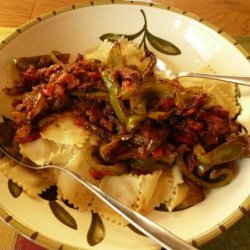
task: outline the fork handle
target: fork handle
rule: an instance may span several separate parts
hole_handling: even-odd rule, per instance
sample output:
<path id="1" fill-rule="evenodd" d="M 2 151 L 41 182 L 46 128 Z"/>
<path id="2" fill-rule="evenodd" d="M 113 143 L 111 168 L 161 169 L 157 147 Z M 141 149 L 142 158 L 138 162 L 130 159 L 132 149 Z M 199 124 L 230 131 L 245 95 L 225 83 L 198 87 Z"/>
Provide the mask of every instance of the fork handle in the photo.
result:
<path id="1" fill-rule="evenodd" d="M 139 230 L 153 240 L 166 249 L 190 250 L 195 250 L 195 248 L 183 240 L 160 226 L 139 213 L 133 210 L 104 192 L 99 188 L 94 185 L 76 173 L 70 170 L 57 166 L 51 165 L 51 166 L 67 173 L 70 175 L 95 194 L 97 196 L 104 202 L 118 213 L 128 221 Z"/>
<path id="2" fill-rule="evenodd" d="M 250 77 L 244 77 L 232 76 L 228 76 L 216 74 L 195 73 L 183 72 L 179 72 L 176 76 L 177 78 L 188 77 L 205 78 L 209 79 L 218 80 L 226 82 L 230 82 L 233 83 L 250 87 Z"/>

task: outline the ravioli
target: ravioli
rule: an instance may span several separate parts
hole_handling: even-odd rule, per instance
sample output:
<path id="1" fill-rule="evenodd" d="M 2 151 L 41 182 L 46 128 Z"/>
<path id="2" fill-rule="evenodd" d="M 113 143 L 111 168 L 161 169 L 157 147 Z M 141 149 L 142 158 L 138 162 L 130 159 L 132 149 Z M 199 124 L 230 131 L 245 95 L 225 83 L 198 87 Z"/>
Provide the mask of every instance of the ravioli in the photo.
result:
<path id="1" fill-rule="evenodd" d="M 212 85 L 211 87 L 207 89 L 207 92 L 211 94 L 216 98 L 216 102 L 229 112 L 229 115 L 231 119 L 238 115 L 240 111 L 240 106 L 237 102 L 235 98 L 235 96 L 231 96 L 217 85 Z"/>
<path id="2" fill-rule="evenodd" d="M 60 197 L 67 200 L 81 211 L 86 211 L 90 205 L 94 197 L 94 194 L 76 180 L 71 176 L 63 172 L 60 172 L 57 179 L 57 185 L 59 192 Z M 89 172 L 90 168 L 86 161 L 85 153 L 85 149 L 78 149 L 76 153 L 65 167 L 75 172 L 93 184 L 98 186 L 99 181 L 92 178 Z"/>
<path id="3" fill-rule="evenodd" d="M 165 204 L 169 211 L 171 211 L 177 206 L 185 199 L 188 192 L 188 189 L 184 182 L 182 175 L 177 165 L 175 165 L 171 168 L 170 168 L 163 172 L 158 181 L 157 186 L 155 190 L 151 200 L 148 205 L 146 209 L 147 211 L 151 211 L 154 207 L 158 207 L 161 204 Z"/>
<path id="4" fill-rule="evenodd" d="M 44 139 L 40 137 L 36 140 L 24 144 L 20 144 L 20 153 L 35 163 L 39 165 L 44 165 L 49 163 L 49 159 L 51 155 L 52 154 L 58 151 L 59 149 L 58 145 L 55 142 Z"/>
<path id="5" fill-rule="evenodd" d="M 5 156 L 4 158 L 0 160 L 0 169 L 7 177 L 9 179 L 23 188 L 23 189 L 29 196 L 36 197 L 45 190 L 52 185 L 52 184 L 48 178 L 42 177 L 40 173 L 44 170 L 39 170 L 35 171 L 31 169 L 26 168 Z"/>
<path id="6" fill-rule="evenodd" d="M 90 134 L 88 131 L 81 127 L 76 125 L 74 122 L 74 118 L 73 114 L 69 112 L 66 112 L 61 114 L 51 115 L 56 119 L 52 120 L 52 121 L 50 125 L 45 127 L 40 133 L 43 138 L 54 142 L 59 144 L 68 145 L 76 145 L 74 146 L 82 147 L 88 139 Z"/>
<path id="7" fill-rule="evenodd" d="M 143 212 L 152 197 L 159 178 L 161 174 L 161 171 L 156 171 L 151 174 L 138 176 L 131 173 L 118 176 L 106 176 L 100 181 L 99 187 L 105 192 L 113 197 L 117 199 L 125 205 L 139 212 Z M 117 224 L 126 225 L 128 222 L 119 215 L 113 210 L 102 202 L 99 198 L 95 197 L 91 205 L 91 209 L 95 212 L 97 212 L 103 217 Z"/>
<path id="8" fill-rule="evenodd" d="M 216 80 L 202 78 L 198 78 L 188 77 L 186 78 L 181 78 L 179 79 L 181 84 L 186 88 L 194 87 L 203 88 L 207 93 L 213 95 L 216 100 L 216 102 L 224 108 L 224 109 L 229 111 L 230 118 L 234 118 L 235 117 L 239 114 L 240 110 L 240 106 L 237 102 L 237 88 L 235 84 Z M 216 73 L 214 69 L 209 65 L 199 70 L 200 74 L 201 73 L 215 74 Z"/>

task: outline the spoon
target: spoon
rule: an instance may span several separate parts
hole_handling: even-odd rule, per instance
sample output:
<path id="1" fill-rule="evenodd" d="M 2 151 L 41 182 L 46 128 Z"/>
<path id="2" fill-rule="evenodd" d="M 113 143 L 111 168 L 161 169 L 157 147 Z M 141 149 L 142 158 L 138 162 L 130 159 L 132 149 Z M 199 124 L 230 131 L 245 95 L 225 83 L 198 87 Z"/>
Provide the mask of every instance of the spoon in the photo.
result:
<path id="1" fill-rule="evenodd" d="M 217 80 L 225 82 L 237 84 L 250 87 L 250 77 L 236 76 L 229 76 L 218 74 L 197 73 L 185 72 L 181 72 L 175 73 L 162 61 L 158 59 L 157 60 L 157 64 L 156 66 L 159 71 L 163 71 L 166 75 L 168 77 L 172 79 L 177 78 L 190 77 L 199 78 L 203 78 Z"/>
<path id="2" fill-rule="evenodd" d="M 39 170 L 51 168 L 57 169 L 66 173 L 75 179 L 91 191 L 109 206 L 139 230 L 157 243 L 161 246 L 166 249 L 191 250 L 197 249 L 180 238 L 147 218 L 139 213 L 126 206 L 122 203 L 109 195 L 76 173 L 69 169 L 64 168 L 63 166 L 51 165 L 47 165 L 41 166 L 37 165 L 28 159 L 23 157 L 19 150 L 19 145 L 15 142 L 14 137 L 15 133 L 15 129 L 12 122 L 8 121 L 3 121 L 5 122 L 0 123 L 0 150 L 6 155 L 16 162 L 20 164 L 25 167 L 32 169 Z"/>

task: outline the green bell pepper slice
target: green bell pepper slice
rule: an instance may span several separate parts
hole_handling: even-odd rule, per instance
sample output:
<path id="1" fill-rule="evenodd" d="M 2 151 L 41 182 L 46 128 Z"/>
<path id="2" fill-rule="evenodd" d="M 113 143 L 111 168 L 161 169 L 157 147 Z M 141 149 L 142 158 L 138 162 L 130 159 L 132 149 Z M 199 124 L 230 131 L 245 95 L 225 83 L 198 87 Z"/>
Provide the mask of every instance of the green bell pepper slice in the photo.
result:
<path id="1" fill-rule="evenodd" d="M 249 157 L 250 155 L 250 136 L 248 135 L 242 135 L 234 138 L 220 145 L 211 151 L 209 152 L 205 152 L 204 148 L 199 144 L 195 145 L 193 149 L 196 157 L 201 164 L 208 165 L 217 165 L 237 160 L 245 157 Z"/>
<path id="2" fill-rule="evenodd" d="M 182 173 L 188 178 L 192 181 L 205 188 L 210 188 L 208 189 L 224 186 L 228 184 L 232 181 L 234 175 L 232 170 L 228 167 L 224 167 L 219 169 L 212 170 L 212 172 L 211 172 L 208 180 L 203 179 L 199 177 L 194 173 L 189 170 L 186 165 L 183 158 L 183 154 L 189 150 L 190 149 L 187 149 L 186 145 L 181 145 L 178 150 L 179 152 L 179 156 L 176 162 Z"/>
<path id="3" fill-rule="evenodd" d="M 127 172 L 127 165 L 123 162 L 118 162 L 112 165 L 109 165 L 99 159 L 95 154 L 95 152 L 98 152 L 98 147 L 96 146 L 91 146 L 86 149 L 86 160 L 90 167 L 96 171 L 103 173 L 105 175 L 119 175 L 123 174 Z"/>
<path id="4" fill-rule="evenodd" d="M 126 125 L 128 133 L 129 132 L 131 132 L 138 128 L 141 122 L 146 119 L 146 117 L 141 115 L 135 114 L 131 115 L 130 115 L 127 120 Z"/>
<path id="5" fill-rule="evenodd" d="M 108 90 L 110 102 L 114 112 L 121 123 L 126 124 L 128 117 L 128 113 L 124 105 L 122 100 L 119 98 L 120 88 L 119 83 L 117 77 L 117 75 L 114 70 L 110 69 L 104 69 L 106 70 L 102 71 L 102 78 L 107 89 Z"/>
<path id="6" fill-rule="evenodd" d="M 130 101 L 130 105 L 133 111 L 138 114 L 142 115 L 146 115 L 147 112 L 146 107 L 148 102 L 153 98 L 164 98 L 162 97 L 174 98 L 175 93 L 175 89 L 172 85 L 172 84 L 168 82 L 163 82 L 165 83 L 155 83 L 143 84 L 133 96 L 131 96 Z"/>

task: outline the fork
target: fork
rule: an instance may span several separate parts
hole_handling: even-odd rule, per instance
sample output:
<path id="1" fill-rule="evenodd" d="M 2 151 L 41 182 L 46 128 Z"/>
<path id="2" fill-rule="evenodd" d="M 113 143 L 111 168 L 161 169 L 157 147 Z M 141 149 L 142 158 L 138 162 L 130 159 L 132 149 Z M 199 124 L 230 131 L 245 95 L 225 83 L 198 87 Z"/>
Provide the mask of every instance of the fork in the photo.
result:
<path id="1" fill-rule="evenodd" d="M 159 59 L 157 59 L 156 67 L 157 69 L 158 70 L 165 73 L 165 75 L 171 79 L 178 78 L 190 77 L 197 78 L 202 78 L 206 79 L 217 80 L 220 82 L 226 82 L 229 84 L 238 84 L 244 86 L 250 87 L 250 77 L 246 76 L 232 76 L 217 74 L 207 73 L 203 73 L 183 72 L 173 72 L 169 66 L 166 63 Z"/>

